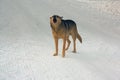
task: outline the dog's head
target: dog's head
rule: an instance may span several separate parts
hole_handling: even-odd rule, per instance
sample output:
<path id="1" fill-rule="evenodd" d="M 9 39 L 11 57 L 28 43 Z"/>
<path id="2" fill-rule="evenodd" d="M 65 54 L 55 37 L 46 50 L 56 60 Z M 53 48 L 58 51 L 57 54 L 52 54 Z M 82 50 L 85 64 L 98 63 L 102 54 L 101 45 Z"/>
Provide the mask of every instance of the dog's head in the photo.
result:
<path id="1" fill-rule="evenodd" d="M 61 17 L 57 15 L 54 15 L 50 17 L 50 23 L 55 24 L 60 24 L 63 17 Z"/>

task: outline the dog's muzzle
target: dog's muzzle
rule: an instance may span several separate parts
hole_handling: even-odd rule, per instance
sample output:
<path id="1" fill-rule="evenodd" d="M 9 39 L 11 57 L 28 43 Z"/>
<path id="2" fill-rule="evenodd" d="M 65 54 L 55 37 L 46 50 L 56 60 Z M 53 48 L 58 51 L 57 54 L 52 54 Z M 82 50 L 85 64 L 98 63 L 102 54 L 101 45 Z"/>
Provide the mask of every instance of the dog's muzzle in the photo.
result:
<path id="1" fill-rule="evenodd" d="M 53 19 L 53 22 L 56 23 L 58 21 L 55 19 Z"/>
<path id="2" fill-rule="evenodd" d="M 56 17 L 54 15 L 53 20 L 53 22 L 56 23 L 57 21 Z"/>

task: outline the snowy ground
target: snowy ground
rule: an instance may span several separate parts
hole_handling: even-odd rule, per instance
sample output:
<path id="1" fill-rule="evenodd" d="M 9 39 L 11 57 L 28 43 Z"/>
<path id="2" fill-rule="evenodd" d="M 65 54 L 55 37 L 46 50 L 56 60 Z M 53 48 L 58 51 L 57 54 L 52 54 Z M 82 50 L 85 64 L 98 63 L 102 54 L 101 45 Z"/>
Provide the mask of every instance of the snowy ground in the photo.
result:
<path id="1" fill-rule="evenodd" d="M 114 15 L 118 16 L 116 15 L 120 16 L 120 1 L 118 0 L 76 0 L 78 1 L 88 3 L 90 6 L 89 7 L 95 8 L 99 10 L 99 11 L 103 11 L 110 14 Z"/>
<path id="2" fill-rule="evenodd" d="M 17 0 L 0 0 L 0 80 L 120 80 L 120 49 L 119 51 L 120 45 L 120 17 L 115 11 L 113 15 L 107 10 L 100 11 L 104 8 L 95 8 L 91 7 L 91 2 L 87 1 L 69 0 Z M 70 49 L 66 53 L 66 57 L 64 58 L 61 57 L 62 42 L 60 39 L 59 52 L 59 56 L 55 57 L 51 55 L 54 53 L 54 42 L 52 37 L 51 30 L 49 23 L 49 17 L 54 14 L 62 15 L 66 19 L 72 19 L 77 22 L 79 32 L 83 38 L 83 45 L 77 39 L 77 53 L 75 54 L 72 53 L 72 43 Z M 97 4 L 100 5 L 98 1 Z M 119 6 L 118 9 L 119 12 Z M 113 6 L 112 9 L 113 11 Z"/>

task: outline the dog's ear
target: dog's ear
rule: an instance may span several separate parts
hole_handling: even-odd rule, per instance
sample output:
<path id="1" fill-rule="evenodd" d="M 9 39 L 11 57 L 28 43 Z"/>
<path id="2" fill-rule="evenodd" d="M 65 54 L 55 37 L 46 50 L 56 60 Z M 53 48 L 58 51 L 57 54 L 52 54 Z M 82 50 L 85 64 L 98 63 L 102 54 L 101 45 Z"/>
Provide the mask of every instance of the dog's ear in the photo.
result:
<path id="1" fill-rule="evenodd" d="M 52 19 L 52 17 L 49 18 Z"/>

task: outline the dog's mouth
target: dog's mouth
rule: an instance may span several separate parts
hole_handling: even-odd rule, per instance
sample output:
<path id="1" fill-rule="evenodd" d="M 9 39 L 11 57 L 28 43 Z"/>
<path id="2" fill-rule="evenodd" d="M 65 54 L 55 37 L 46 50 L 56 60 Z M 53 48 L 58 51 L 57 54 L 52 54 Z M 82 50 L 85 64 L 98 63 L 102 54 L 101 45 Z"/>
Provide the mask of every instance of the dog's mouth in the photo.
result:
<path id="1" fill-rule="evenodd" d="M 57 21 L 56 16 L 53 16 L 53 22 L 56 23 Z"/>
<path id="2" fill-rule="evenodd" d="M 55 19 L 54 17 L 53 22 L 56 23 L 57 21 L 56 17 Z"/>

